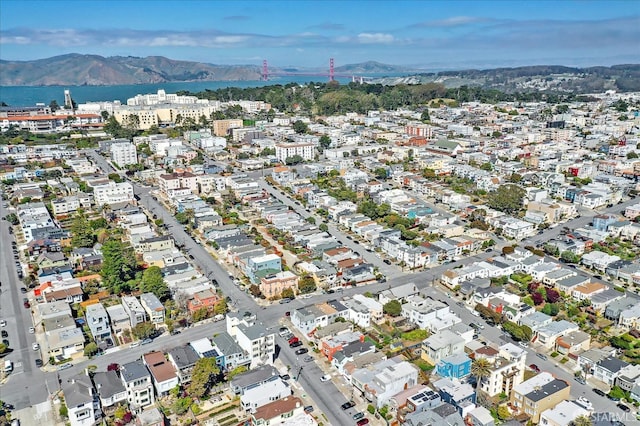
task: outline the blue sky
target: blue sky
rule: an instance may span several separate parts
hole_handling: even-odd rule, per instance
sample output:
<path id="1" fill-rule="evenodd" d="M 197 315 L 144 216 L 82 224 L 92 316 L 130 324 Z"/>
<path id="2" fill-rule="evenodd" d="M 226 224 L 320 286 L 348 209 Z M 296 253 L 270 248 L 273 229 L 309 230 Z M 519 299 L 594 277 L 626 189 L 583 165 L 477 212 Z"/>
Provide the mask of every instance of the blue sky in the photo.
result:
<path id="1" fill-rule="evenodd" d="M 174 59 L 192 60 L 218 64 L 261 64 L 264 58 L 273 66 L 291 66 L 326 67 L 330 56 L 339 65 L 372 60 L 391 64 L 421 66 L 434 69 L 528 65 L 533 64 L 594 65 L 640 62 L 640 1 L 592 1 L 584 0 L 562 1 L 374 1 L 172 1 L 168 0 L 54 1 L 2 0 L 0 19 L 0 60 L 29 60 L 69 53 L 133 56 L 161 55 Z"/>

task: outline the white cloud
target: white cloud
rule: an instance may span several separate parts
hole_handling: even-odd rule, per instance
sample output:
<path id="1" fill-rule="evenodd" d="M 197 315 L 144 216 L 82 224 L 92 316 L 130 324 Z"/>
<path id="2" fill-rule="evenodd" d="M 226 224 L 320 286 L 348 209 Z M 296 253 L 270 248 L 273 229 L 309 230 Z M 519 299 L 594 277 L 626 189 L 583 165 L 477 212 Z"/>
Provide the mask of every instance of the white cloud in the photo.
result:
<path id="1" fill-rule="evenodd" d="M 388 44 L 393 43 L 395 39 L 393 35 L 384 33 L 360 33 L 357 37 L 358 41 L 363 44 Z"/>

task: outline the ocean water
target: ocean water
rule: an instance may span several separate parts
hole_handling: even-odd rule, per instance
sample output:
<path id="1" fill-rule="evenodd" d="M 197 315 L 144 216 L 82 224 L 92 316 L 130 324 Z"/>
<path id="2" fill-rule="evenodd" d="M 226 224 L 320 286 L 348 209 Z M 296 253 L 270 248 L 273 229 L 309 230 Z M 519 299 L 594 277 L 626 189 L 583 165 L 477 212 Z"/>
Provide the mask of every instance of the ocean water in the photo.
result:
<path id="1" fill-rule="evenodd" d="M 77 103 L 84 103 L 94 101 L 111 101 L 118 100 L 125 104 L 127 99 L 139 94 L 150 94 L 162 89 L 167 93 L 174 93 L 181 90 L 187 90 L 193 93 L 203 91 L 207 89 L 214 90 L 229 87 L 236 87 L 245 88 L 269 85 L 294 83 L 325 82 L 327 77 L 317 76 L 313 77 L 292 76 L 276 78 L 268 81 L 222 81 L 200 82 L 180 82 L 128 85 L 100 86 L 0 86 L 0 101 L 10 106 L 33 106 L 37 103 L 44 103 L 48 105 L 52 100 L 56 100 L 60 105 L 64 105 L 64 89 L 70 89 L 73 100 Z M 336 78 L 342 84 L 350 83 L 351 79 L 344 78 Z"/>

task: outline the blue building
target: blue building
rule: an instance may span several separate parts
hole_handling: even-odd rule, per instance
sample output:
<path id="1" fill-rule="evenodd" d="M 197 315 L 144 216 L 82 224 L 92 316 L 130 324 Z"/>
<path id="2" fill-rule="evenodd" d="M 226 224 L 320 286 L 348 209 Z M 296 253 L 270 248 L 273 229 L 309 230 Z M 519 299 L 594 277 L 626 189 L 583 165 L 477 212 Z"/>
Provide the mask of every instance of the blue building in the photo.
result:
<path id="1" fill-rule="evenodd" d="M 460 415 L 476 402 L 476 394 L 472 385 L 468 383 L 464 383 L 446 378 L 444 378 L 432 383 L 438 390 L 443 402 L 445 402 L 454 406 Z"/>
<path id="2" fill-rule="evenodd" d="M 441 360 L 436 366 L 436 374 L 442 377 L 460 379 L 464 378 L 470 375 L 471 371 L 471 359 L 464 353 L 458 353 L 449 356 Z"/>
<path id="3" fill-rule="evenodd" d="M 607 231 L 608 226 L 618 221 L 618 216 L 611 214 L 605 214 L 601 215 L 593 216 L 592 223 L 593 227 L 597 230 L 603 232 Z"/>
<path id="4" fill-rule="evenodd" d="M 251 258 L 247 262 L 245 275 L 250 279 L 252 283 L 257 283 L 260 278 L 258 277 L 277 273 L 282 271 L 281 266 L 281 258 L 275 254 L 268 254 Z"/>

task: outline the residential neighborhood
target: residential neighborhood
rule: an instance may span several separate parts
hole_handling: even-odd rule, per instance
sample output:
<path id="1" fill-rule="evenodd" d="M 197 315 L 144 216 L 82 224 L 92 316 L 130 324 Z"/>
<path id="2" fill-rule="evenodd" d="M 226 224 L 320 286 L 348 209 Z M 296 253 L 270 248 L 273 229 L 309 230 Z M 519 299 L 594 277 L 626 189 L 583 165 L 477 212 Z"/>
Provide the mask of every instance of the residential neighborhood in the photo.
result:
<path id="1" fill-rule="evenodd" d="M 306 425 L 583 425 L 635 424 L 640 415 L 640 191 L 640 94 L 611 91 L 561 103 L 538 101 L 494 102 L 432 102 L 418 108 L 378 109 L 311 116 L 276 110 L 266 100 L 219 101 L 160 91 L 119 102 L 84 103 L 60 112 L 47 107 L 0 107 L 0 130 L 13 136 L 0 143 L 2 296 L 12 300 L 0 313 L 4 369 L 0 374 L 5 420 L 20 419 L 24 425 L 43 415 L 42 424 L 84 426 L 101 424 Z"/>

